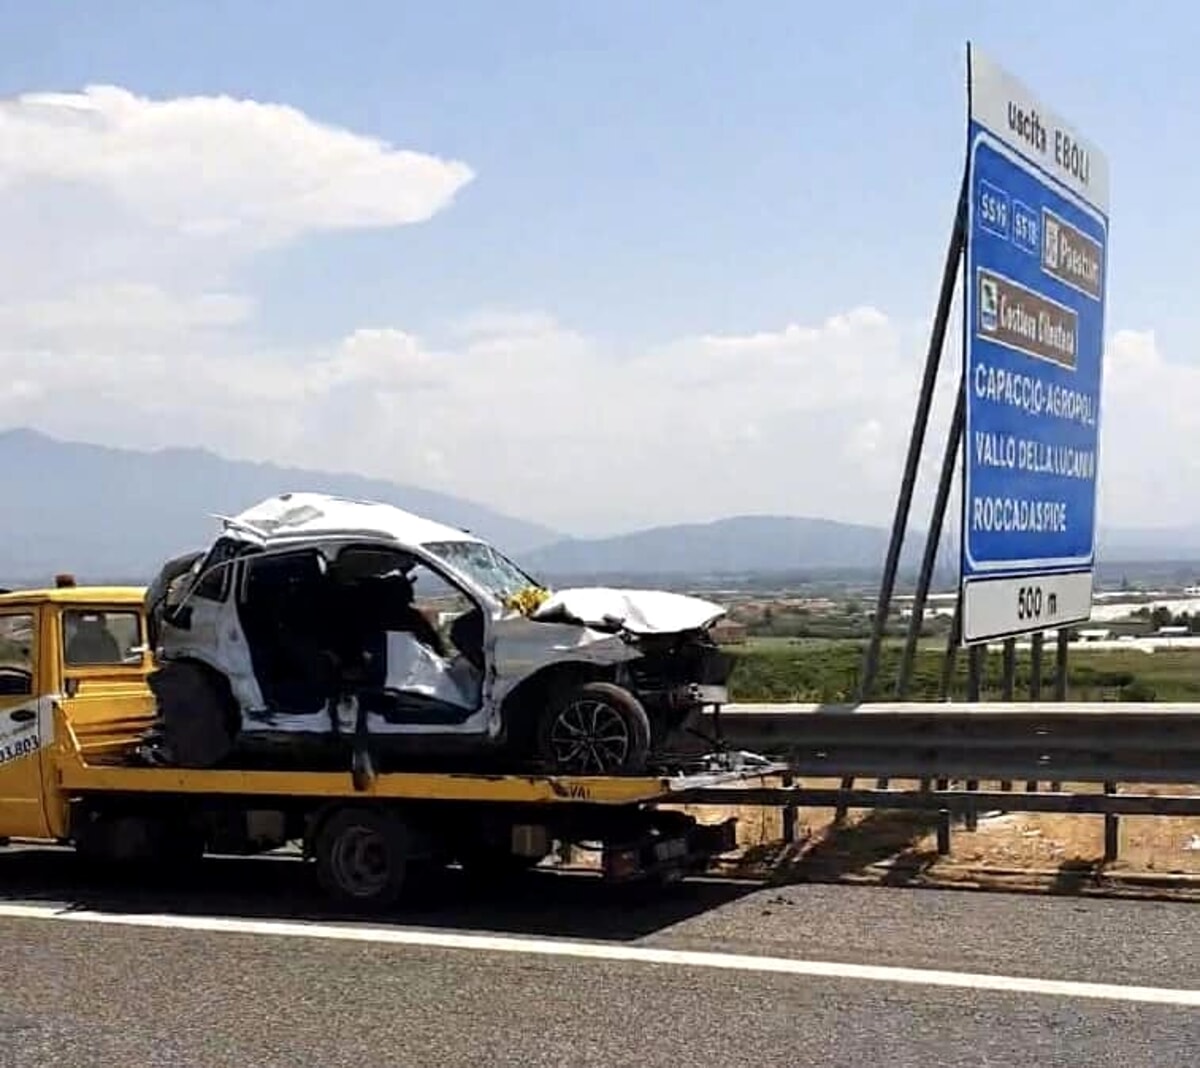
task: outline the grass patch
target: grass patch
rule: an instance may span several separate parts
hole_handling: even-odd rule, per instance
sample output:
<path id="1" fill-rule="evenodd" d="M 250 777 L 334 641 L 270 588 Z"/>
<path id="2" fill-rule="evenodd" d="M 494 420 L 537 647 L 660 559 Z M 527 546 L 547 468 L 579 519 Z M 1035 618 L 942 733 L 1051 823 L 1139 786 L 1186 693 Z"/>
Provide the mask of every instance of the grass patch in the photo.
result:
<path id="1" fill-rule="evenodd" d="M 733 701 L 845 702 L 855 700 L 865 642 L 812 639 L 754 639 L 742 646 L 729 648 L 736 658 L 730 685 Z M 1072 647 L 1068 662 L 1068 699 L 1075 701 L 1200 701 L 1200 650 L 1182 649 L 1149 653 L 1139 650 L 1089 650 Z M 944 646 L 924 643 L 917 648 L 909 700 L 938 700 Z M 892 698 L 903 644 L 893 640 L 884 644 L 871 701 Z M 1002 686 L 1002 658 L 998 652 L 984 655 L 982 699 L 998 700 Z M 1027 698 L 1032 673 L 1029 652 L 1018 650 L 1016 658 L 1016 698 Z M 966 655 L 962 650 L 956 658 L 950 696 L 961 700 L 966 696 Z M 1048 646 L 1043 657 L 1041 680 L 1044 698 L 1052 697 L 1055 678 L 1054 649 Z"/>

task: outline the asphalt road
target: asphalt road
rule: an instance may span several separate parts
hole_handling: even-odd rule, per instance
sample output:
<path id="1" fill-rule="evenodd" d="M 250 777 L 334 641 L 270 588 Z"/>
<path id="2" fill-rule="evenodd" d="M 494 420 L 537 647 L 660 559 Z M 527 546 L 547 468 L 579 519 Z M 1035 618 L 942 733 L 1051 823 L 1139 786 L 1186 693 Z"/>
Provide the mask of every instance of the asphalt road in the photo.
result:
<path id="1" fill-rule="evenodd" d="M 1031 990 L 987 991 L 951 975 L 952 987 L 848 975 L 774 974 L 757 969 L 756 962 L 819 962 L 1200 990 L 1200 945 L 1191 904 L 810 885 L 771 891 L 700 882 L 648 903 L 616 894 L 587 880 L 535 874 L 498 899 L 450 877 L 401 914 L 368 924 L 327 913 L 294 862 L 212 860 L 185 884 L 168 876 L 137 882 L 88 874 L 61 853 L 0 853 L 0 1067 L 40 1066 L 409 1065 L 800 1065 L 982 1066 L 1019 1064 L 1157 1067 L 1194 1066 L 1200 1041 L 1200 1008 L 1131 1002 L 1117 989 L 1107 1001 Z M 211 916 L 306 922 L 303 935 L 289 937 L 276 929 L 190 930 Z M 51 919 L 58 908 L 95 912 L 80 920 Z M 450 945 L 377 942 L 388 934 L 414 941 L 441 939 Z M 160 927 L 128 926 L 135 914 L 153 914 Z M 661 954 L 647 961 L 647 950 L 694 951 L 695 956 Z M 754 958 L 728 970 L 729 953 Z M 468 936 L 482 932 L 493 940 L 479 945 Z"/>

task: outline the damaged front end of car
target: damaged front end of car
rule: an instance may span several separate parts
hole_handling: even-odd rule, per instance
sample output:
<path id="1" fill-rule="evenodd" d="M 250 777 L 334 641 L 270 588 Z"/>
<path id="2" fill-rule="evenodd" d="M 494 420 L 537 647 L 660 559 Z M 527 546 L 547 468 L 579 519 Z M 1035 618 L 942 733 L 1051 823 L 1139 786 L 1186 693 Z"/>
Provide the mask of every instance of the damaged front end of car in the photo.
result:
<path id="1" fill-rule="evenodd" d="M 662 744 L 669 745 L 677 742 L 695 727 L 705 709 L 726 704 L 728 700 L 728 684 L 734 661 L 732 656 L 719 646 L 708 629 L 682 633 L 644 635 L 624 634 L 624 639 L 638 651 L 639 657 L 619 664 L 616 669 L 616 681 L 630 690 L 644 706 L 653 723 L 661 724 Z"/>
<path id="2" fill-rule="evenodd" d="M 695 726 L 706 708 L 718 708 L 728 702 L 728 683 L 735 660 L 715 641 L 712 626 L 726 614 L 722 605 L 670 591 L 589 587 L 563 590 L 548 595 L 529 616 L 534 620 L 579 626 L 591 634 L 606 636 L 612 644 L 601 644 L 595 651 L 610 650 L 610 680 L 637 700 L 649 721 L 651 748 L 657 758 L 669 757 L 692 742 Z"/>

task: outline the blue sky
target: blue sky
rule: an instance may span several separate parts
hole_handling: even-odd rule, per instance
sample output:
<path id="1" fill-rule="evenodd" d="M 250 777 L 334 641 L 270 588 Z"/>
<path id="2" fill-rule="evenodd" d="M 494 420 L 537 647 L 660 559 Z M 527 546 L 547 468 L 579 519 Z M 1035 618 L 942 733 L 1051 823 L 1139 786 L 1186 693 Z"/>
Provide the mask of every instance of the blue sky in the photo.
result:
<path id="1" fill-rule="evenodd" d="M 1200 240 L 1200 215 L 1191 207 L 1195 150 L 1185 139 L 1200 92 L 1187 25 L 1200 29 L 1200 17 L 1185 5 L 1159 4 L 1132 19 L 1126 4 L 1070 4 L 862 3 L 812 6 L 788 3 L 448 3 L 436 5 L 223 2 L 203 4 L 119 2 L 96 6 L 8 4 L 0 81 L 4 93 L 112 82 L 154 97 L 221 92 L 292 103 L 314 118 L 468 161 L 480 177 L 454 209 L 424 228 L 313 241 L 256 265 L 256 279 L 283 323 L 314 317 L 326 331 L 397 314 L 415 325 L 437 322 L 475 304 L 547 307 L 573 325 L 612 335 L 671 336 L 683 330 L 739 331 L 791 318 L 819 316 L 868 297 L 894 310 L 920 316 L 931 303 L 962 151 L 964 40 L 972 37 L 1107 149 L 1113 173 L 1111 313 L 1116 322 L 1153 320 L 1167 343 L 1186 340 L 1178 309 L 1192 303 L 1188 278 L 1170 279 L 1171 255 L 1154 220 L 1174 214 L 1180 245 Z M 356 284 L 331 307 L 312 300 L 329 287 L 330 263 L 351 265 Z"/>
<path id="2" fill-rule="evenodd" d="M 461 318 L 485 308 L 540 313 L 614 357 L 700 335 L 743 335 L 812 323 L 868 304 L 899 325 L 921 322 L 931 310 L 965 146 L 964 44 L 972 38 L 1107 151 L 1112 177 L 1109 328 L 1153 332 L 1156 351 L 1183 365 L 1195 360 L 1196 302 L 1183 250 L 1200 242 L 1200 217 L 1194 208 L 1195 112 L 1200 90 L 1192 43 L 1200 16 L 1184 4 L 1158 4 L 1132 15 L 1126 3 L 789 3 L 396 3 L 237 2 L 38 5 L 2 0 L 0 92 L 71 91 L 106 82 L 154 99 L 223 94 L 296 107 L 312 120 L 469 165 L 475 175 L 448 207 L 421 224 L 307 234 L 231 264 L 225 284 L 257 301 L 245 336 L 271 346 L 331 343 L 364 326 L 398 326 L 426 338 L 446 339 Z M 727 506 L 742 510 L 822 511 L 764 493 Z M 583 509 L 578 523 L 604 526 L 602 515 Z M 337 463 L 365 466 L 347 453 Z"/>

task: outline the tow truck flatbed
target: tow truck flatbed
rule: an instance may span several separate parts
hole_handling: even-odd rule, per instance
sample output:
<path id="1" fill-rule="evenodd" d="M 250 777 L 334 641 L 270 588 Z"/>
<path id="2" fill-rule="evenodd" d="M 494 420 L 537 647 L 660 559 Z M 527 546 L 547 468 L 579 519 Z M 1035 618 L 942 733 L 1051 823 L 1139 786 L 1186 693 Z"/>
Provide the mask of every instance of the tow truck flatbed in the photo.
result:
<path id="1" fill-rule="evenodd" d="M 782 773 L 786 768 L 749 753 L 724 753 L 696 759 L 679 773 L 630 777 L 391 771 L 360 781 L 350 771 L 190 769 L 89 762 L 64 711 L 56 709 L 55 789 L 77 848 L 104 857 L 187 860 L 204 852 L 258 854 L 299 839 L 327 892 L 344 904 L 366 908 L 384 907 L 398 899 L 409 867 L 457 862 L 491 883 L 536 864 L 551 853 L 555 844 L 599 844 L 602 876 L 613 883 L 652 879 L 670 881 L 706 867 L 713 857 L 736 847 L 736 819 L 705 825 L 677 810 L 697 791 Z M 384 860 L 369 871 L 348 856 L 366 841 Z"/>
<path id="2" fill-rule="evenodd" d="M 720 754 L 697 758 L 677 774 L 634 776 L 575 776 L 399 771 L 380 774 L 359 786 L 350 772 L 294 770 L 192 769 L 88 763 L 70 722 L 61 711 L 57 712 L 57 735 L 68 743 L 59 752 L 57 779 L 60 789 L 78 795 L 110 793 L 295 798 L 338 798 L 526 804 L 581 803 L 604 805 L 626 805 L 652 803 L 684 804 L 692 792 L 785 772 L 786 767 L 746 753 Z"/>

